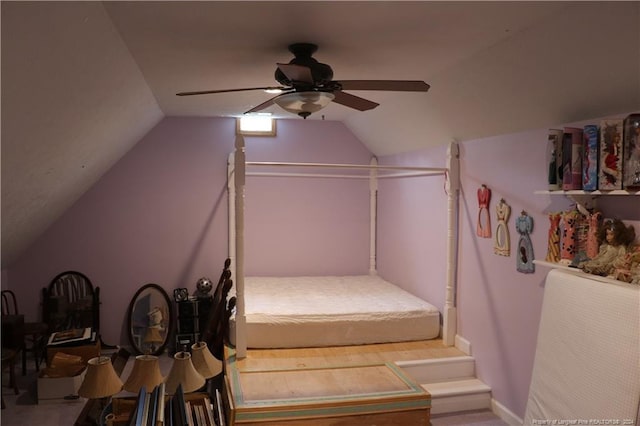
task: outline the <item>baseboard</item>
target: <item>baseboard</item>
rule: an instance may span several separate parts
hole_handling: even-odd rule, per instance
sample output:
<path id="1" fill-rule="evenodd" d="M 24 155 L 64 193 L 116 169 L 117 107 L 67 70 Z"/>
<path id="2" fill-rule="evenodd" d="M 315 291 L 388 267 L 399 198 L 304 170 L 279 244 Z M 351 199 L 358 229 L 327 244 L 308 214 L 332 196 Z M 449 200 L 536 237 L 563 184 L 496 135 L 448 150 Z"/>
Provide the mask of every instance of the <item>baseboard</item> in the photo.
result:
<path id="1" fill-rule="evenodd" d="M 510 426 L 523 426 L 523 419 L 520 418 L 495 399 L 493 397 L 491 400 L 491 409 L 494 414 L 500 418 Z"/>
<path id="2" fill-rule="evenodd" d="M 471 343 L 460 335 L 456 334 L 455 339 L 455 347 L 467 355 L 471 356 Z"/>

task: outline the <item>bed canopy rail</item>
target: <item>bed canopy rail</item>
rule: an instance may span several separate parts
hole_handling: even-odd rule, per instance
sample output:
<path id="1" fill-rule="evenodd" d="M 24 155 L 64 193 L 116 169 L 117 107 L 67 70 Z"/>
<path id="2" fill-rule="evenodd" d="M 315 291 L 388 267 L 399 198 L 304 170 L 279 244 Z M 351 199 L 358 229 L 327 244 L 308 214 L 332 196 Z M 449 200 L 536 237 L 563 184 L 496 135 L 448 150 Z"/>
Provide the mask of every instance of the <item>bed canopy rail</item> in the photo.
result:
<path id="1" fill-rule="evenodd" d="M 242 135 L 236 135 L 235 151 L 228 156 L 228 184 L 229 239 L 228 243 L 232 274 L 234 278 L 237 299 L 236 310 L 236 357 L 245 358 L 247 345 L 245 332 L 246 320 L 244 297 L 244 191 L 247 176 L 329 178 L 352 179 L 368 179 L 370 183 L 370 259 L 369 273 L 373 275 L 377 274 L 376 244 L 377 240 L 377 196 L 379 179 L 396 178 L 406 178 L 435 175 L 445 175 L 447 179 L 448 211 L 446 296 L 443 317 L 443 342 L 449 346 L 454 344 L 456 328 L 455 287 L 457 260 L 459 173 L 458 143 L 452 142 L 448 150 L 448 168 L 379 165 L 376 158 L 372 158 L 369 165 L 353 164 L 310 163 L 288 162 L 266 162 L 246 161 L 244 139 Z M 249 171 L 248 168 L 264 168 L 296 169 L 292 172 Z M 352 173 L 319 173 L 311 171 L 318 169 L 348 170 Z"/>

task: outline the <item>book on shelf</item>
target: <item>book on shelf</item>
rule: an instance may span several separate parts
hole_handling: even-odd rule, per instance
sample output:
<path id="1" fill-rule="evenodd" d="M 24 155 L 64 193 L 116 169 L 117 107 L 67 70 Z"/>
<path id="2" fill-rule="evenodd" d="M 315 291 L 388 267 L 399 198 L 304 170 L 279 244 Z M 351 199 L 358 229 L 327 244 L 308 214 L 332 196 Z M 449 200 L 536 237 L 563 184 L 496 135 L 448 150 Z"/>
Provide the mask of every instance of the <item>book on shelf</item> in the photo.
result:
<path id="1" fill-rule="evenodd" d="M 49 346 L 53 346 L 74 345 L 88 343 L 95 339 L 95 333 L 92 332 L 92 328 L 88 327 L 89 328 L 80 328 L 61 331 L 52 333 L 49 338 L 48 343 Z"/>
<path id="2" fill-rule="evenodd" d="M 598 183 L 598 189 L 603 190 L 617 190 L 622 189 L 622 150 L 623 120 L 618 119 L 612 120 L 602 120 L 600 127 L 600 155 Z"/>
<path id="3" fill-rule="evenodd" d="M 598 189 L 597 181 L 598 177 L 599 132 L 598 126 L 596 125 L 585 125 L 583 134 L 584 140 L 582 166 L 583 173 L 582 176 L 582 189 L 586 191 L 594 191 Z"/>
<path id="4" fill-rule="evenodd" d="M 562 190 L 577 190 L 582 189 L 582 158 L 583 136 L 583 129 L 579 128 L 565 127 L 563 130 L 562 155 L 563 161 L 563 173 Z"/>

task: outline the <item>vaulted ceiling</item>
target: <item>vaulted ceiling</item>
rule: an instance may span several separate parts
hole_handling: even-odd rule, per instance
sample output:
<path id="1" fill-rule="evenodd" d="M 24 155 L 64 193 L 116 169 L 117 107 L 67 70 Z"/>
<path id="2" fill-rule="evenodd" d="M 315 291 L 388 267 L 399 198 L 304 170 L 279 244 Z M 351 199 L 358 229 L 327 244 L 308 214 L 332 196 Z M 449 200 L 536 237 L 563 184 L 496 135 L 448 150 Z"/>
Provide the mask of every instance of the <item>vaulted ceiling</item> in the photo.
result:
<path id="1" fill-rule="evenodd" d="M 362 113 L 334 103 L 310 118 L 342 121 L 376 155 L 400 153 L 457 140 L 469 140 L 640 109 L 640 4 L 636 2 L 266 2 L 137 2 L 2 2 L 2 264 L 5 268 L 164 116 L 237 116 L 271 97 L 261 90 L 177 98 L 174 93 L 183 91 L 271 86 L 277 84 L 273 77 L 277 62 L 288 62 L 292 57 L 286 46 L 297 41 L 319 44 L 315 58 L 332 66 L 335 79 L 393 79 L 424 80 L 432 86 L 428 93 L 361 91 L 353 94 L 381 103 L 378 108 Z M 274 106 L 268 109 L 277 117 L 300 120 Z"/>

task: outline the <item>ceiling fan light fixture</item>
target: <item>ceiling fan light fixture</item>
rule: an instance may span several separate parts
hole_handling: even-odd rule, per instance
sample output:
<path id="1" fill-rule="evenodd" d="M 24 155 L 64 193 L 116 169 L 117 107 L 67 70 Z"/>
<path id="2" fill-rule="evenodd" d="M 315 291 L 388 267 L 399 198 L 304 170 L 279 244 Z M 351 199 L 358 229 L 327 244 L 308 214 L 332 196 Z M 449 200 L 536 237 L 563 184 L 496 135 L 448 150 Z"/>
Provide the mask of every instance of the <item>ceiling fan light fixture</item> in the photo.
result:
<path id="1" fill-rule="evenodd" d="M 316 91 L 302 91 L 300 92 L 292 92 L 281 95 L 275 98 L 274 101 L 278 106 L 291 113 L 296 114 L 306 119 L 309 115 L 322 109 L 328 105 L 335 97 L 332 92 Z"/>

